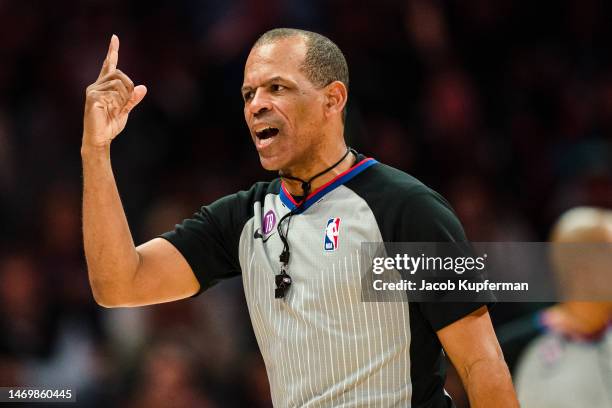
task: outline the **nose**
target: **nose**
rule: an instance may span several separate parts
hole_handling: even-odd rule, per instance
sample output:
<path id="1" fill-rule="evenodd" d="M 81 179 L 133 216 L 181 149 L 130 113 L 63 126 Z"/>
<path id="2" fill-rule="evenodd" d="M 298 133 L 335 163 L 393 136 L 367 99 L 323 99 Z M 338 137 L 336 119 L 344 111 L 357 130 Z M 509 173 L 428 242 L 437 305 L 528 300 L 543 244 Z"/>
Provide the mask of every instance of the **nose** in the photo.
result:
<path id="1" fill-rule="evenodd" d="M 251 114 L 255 116 L 259 115 L 263 113 L 271 110 L 271 103 L 265 92 L 262 88 L 258 88 L 252 98 L 248 105 L 248 108 Z"/>

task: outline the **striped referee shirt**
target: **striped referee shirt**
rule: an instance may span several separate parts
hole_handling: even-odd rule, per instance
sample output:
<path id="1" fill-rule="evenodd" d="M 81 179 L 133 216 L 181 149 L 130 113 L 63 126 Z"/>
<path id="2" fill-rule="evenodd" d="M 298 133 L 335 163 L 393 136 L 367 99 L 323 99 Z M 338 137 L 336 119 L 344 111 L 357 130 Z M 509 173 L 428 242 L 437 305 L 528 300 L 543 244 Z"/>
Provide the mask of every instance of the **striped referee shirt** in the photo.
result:
<path id="1" fill-rule="evenodd" d="M 435 332 L 478 308 L 482 303 L 410 303 L 405 292 L 400 292 L 404 301 L 382 302 L 361 301 L 364 267 L 360 252 L 362 242 L 452 242 L 466 240 L 460 223 L 447 202 L 443 198 L 410 175 L 359 154 L 355 165 L 309 195 L 300 212 L 292 217 L 288 237 L 291 253 L 288 272 L 293 281 L 283 300 L 274 298 L 275 278 L 280 269 L 279 256 L 283 247 L 276 228 L 280 218 L 298 205 L 279 179 L 257 183 L 248 190 L 228 196 L 200 209 L 192 218 L 185 220 L 172 231 L 161 235 L 181 252 L 190 265 L 204 291 L 221 280 L 241 275 L 253 329 L 266 366 L 274 407 L 452 407 L 452 402 L 444 390 L 443 351 Z"/>

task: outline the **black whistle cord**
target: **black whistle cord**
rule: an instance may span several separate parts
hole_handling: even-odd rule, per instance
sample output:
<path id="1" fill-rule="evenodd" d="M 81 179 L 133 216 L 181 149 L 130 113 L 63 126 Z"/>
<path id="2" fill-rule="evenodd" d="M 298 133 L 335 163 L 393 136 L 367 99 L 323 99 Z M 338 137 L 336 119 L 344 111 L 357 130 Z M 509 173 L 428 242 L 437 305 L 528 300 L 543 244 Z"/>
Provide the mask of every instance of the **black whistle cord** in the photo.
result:
<path id="1" fill-rule="evenodd" d="M 302 199 L 296 207 L 282 217 L 279 221 L 277 228 L 278 233 L 283 245 L 283 250 L 279 257 L 281 268 L 280 274 L 275 276 L 275 282 L 277 287 L 275 290 L 275 298 L 284 298 L 286 291 L 291 284 L 291 277 L 287 274 L 287 270 L 290 256 L 290 252 L 288 240 L 288 235 L 291 218 L 294 215 L 302 208 L 311 191 L 311 185 L 312 181 L 332 170 L 345 160 L 345 159 L 351 151 L 357 158 L 357 152 L 348 146 L 345 153 L 337 162 L 331 166 L 312 177 L 307 181 L 301 179 L 296 177 L 279 173 L 279 177 L 300 182 L 303 191 L 303 195 Z M 287 219 L 287 227 L 283 230 L 283 223 Z"/>

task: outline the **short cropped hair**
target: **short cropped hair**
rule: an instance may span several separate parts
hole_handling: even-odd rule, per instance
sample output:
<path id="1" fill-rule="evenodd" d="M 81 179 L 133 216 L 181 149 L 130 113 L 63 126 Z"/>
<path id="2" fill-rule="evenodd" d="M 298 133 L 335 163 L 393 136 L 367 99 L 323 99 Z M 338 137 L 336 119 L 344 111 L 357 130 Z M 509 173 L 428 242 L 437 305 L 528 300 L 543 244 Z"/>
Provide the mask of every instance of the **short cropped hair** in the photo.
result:
<path id="1" fill-rule="evenodd" d="M 252 48 L 275 42 L 281 39 L 296 37 L 301 37 L 305 40 L 306 50 L 305 58 L 300 68 L 313 85 L 320 87 L 324 87 L 335 81 L 339 81 L 343 83 L 348 91 L 349 83 L 349 79 L 348 66 L 345 57 L 337 45 L 327 37 L 317 33 L 304 30 L 289 28 L 278 28 L 267 31 L 258 38 Z"/>

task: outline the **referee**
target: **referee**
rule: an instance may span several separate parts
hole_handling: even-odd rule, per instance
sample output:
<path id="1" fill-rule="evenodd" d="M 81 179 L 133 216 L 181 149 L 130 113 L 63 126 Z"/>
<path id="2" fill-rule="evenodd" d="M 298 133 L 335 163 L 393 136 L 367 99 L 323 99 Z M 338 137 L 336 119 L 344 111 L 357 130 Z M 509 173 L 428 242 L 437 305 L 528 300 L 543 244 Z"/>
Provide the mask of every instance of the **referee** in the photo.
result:
<path id="1" fill-rule="evenodd" d="M 136 85 L 117 68 L 119 41 L 114 35 L 97 81 L 87 88 L 81 153 L 84 179 L 83 207 L 84 243 L 90 281 L 96 302 L 105 307 L 136 306 L 166 302 L 196 295 L 224 279 L 241 275 L 252 324 L 267 369 L 273 403 L 278 407 L 453 407 L 452 401 L 444 389 L 443 355 L 448 355 L 462 379 L 472 407 L 518 407 L 512 383 L 484 303 L 419 303 L 406 301 L 392 302 L 361 302 L 361 242 L 454 242 L 467 240 L 459 222 L 445 199 L 412 177 L 347 148 L 344 138 L 344 113 L 348 95 L 348 69 L 343 54 L 332 41 L 316 33 L 292 29 L 277 29 L 264 33 L 253 46 L 246 62 L 242 89 L 245 119 L 263 168 L 280 173 L 273 182 L 262 182 L 203 207 L 174 229 L 135 248 L 111 168 L 110 144 L 125 127 L 130 111 L 145 97 L 146 87 Z"/>

